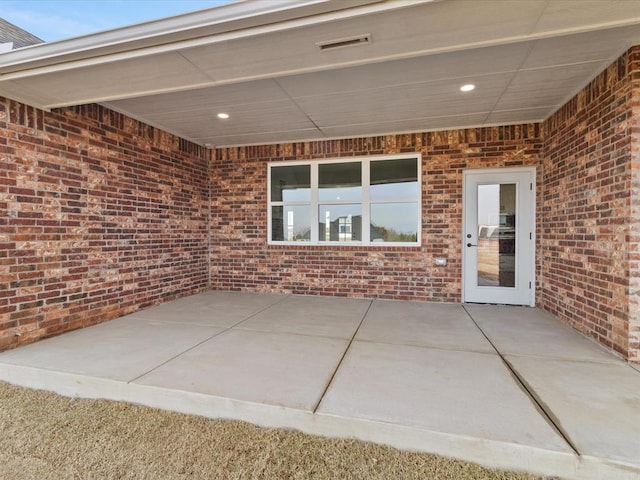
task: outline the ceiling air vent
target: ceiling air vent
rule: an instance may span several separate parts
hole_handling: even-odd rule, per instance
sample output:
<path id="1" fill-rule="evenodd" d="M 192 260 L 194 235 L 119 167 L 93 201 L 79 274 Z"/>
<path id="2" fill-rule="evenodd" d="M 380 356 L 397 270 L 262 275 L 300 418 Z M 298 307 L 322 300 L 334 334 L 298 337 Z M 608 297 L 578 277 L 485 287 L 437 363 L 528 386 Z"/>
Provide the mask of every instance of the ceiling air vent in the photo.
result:
<path id="1" fill-rule="evenodd" d="M 354 46 L 361 45 L 365 45 L 371 43 L 371 34 L 362 34 L 356 36 L 345 38 L 321 42 L 315 43 L 320 49 L 321 51 L 325 51 L 333 49 Z"/>

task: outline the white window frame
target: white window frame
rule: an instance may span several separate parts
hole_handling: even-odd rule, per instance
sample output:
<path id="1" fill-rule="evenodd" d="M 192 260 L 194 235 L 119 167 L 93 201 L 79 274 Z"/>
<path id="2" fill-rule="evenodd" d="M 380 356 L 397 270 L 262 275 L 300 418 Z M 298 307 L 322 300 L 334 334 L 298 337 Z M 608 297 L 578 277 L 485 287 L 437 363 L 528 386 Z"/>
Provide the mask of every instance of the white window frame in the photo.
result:
<path id="1" fill-rule="evenodd" d="M 422 243 L 422 156 L 419 152 L 409 154 L 396 154 L 376 156 L 358 156 L 316 160 L 269 162 L 267 166 L 267 205 L 268 213 L 267 240 L 269 245 L 314 246 L 326 246 L 349 247 L 358 246 L 391 247 L 419 247 Z M 371 202 L 370 197 L 370 162 L 393 159 L 417 159 L 417 176 L 419 187 L 418 199 L 400 198 L 383 201 L 375 201 L 373 204 L 418 203 L 417 238 L 417 242 L 370 242 L 370 228 L 366 228 L 370 223 Z M 297 165 L 310 165 L 310 201 L 296 202 L 286 202 L 287 205 L 310 205 L 311 215 L 310 241 L 272 241 L 272 207 L 284 205 L 285 201 L 271 202 L 271 167 L 293 166 Z M 360 202 L 338 201 L 319 201 L 318 197 L 319 191 L 318 165 L 332 163 L 353 163 L 360 162 L 362 171 L 362 198 Z M 332 204 L 353 204 L 362 205 L 362 240 L 345 242 L 335 241 L 319 241 L 319 205 Z"/>

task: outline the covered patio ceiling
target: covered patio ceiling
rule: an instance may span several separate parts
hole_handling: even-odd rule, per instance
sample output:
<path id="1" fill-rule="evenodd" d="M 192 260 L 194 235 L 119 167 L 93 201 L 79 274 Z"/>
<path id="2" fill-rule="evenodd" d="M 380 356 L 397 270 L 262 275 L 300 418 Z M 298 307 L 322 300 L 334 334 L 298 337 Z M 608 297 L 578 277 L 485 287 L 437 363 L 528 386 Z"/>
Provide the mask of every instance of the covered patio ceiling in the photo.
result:
<path id="1" fill-rule="evenodd" d="M 283 142 L 542 121 L 548 117 L 629 47 L 640 42 L 640 2 L 605 0 L 393 0 L 285 0 L 281 1 L 247 0 L 179 16 L 0 54 L 0 95 L 46 109 L 96 102 L 208 147 Z M 470 83 L 477 87 L 472 92 L 462 93 L 459 86 Z M 217 113 L 227 113 L 231 118 L 219 119 Z"/>

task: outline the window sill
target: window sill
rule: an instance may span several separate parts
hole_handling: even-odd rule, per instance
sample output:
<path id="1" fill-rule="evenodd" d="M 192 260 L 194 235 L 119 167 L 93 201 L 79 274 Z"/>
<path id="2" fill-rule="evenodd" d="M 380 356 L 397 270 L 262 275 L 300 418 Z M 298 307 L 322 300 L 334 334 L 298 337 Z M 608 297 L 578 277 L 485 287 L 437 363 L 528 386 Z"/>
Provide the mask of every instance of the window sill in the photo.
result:
<path id="1" fill-rule="evenodd" d="M 300 242 L 281 242 L 277 243 L 267 243 L 267 248 L 275 250 L 333 250 L 368 251 L 416 251 L 422 249 L 422 245 L 418 244 L 410 244 L 398 243 L 392 244 L 386 243 L 368 244 L 368 245 L 356 243 L 347 244 L 335 242 L 331 243 L 316 244 Z"/>

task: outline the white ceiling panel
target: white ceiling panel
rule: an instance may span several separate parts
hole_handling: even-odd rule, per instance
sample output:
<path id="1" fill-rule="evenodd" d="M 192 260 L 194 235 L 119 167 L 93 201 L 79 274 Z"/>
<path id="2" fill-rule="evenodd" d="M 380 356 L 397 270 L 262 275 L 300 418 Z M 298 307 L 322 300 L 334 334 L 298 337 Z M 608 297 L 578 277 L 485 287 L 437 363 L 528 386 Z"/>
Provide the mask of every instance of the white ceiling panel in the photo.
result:
<path id="1" fill-rule="evenodd" d="M 154 124 L 166 126 L 169 130 L 182 129 L 190 132 L 189 138 L 199 138 L 212 134 L 217 136 L 247 133 L 276 132 L 281 131 L 314 128 L 315 126 L 297 106 L 292 101 L 282 101 L 264 103 L 236 105 L 228 110 L 230 118 L 222 120 L 216 117 L 218 112 L 214 110 L 200 110 L 192 112 L 180 112 L 169 114 L 152 114 L 147 116 Z"/>
<path id="2" fill-rule="evenodd" d="M 521 71 L 515 74 L 512 81 L 495 106 L 495 110 L 514 110 L 519 109 L 526 110 L 545 105 L 554 105 L 558 106 L 566 100 L 569 92 L 577 86 L 583 79 L 588 78 L 598 72 L 598 62 L 541 69 Z"/>
<path id="3" fill-rule="evenodd" d="M 82 68 L 80 77 L 75 69 L 34 76 L 27 81 L 20 79 L 20 83 L 26 83 L 32 90 L 48 92 L 52 99 L 47 106 L 53 106 L 88 103 L 93 101 L 135 95 L 147 95 L 156 91 L 182 88 L 185 83 L 201 84 L 210 82 L 210 79 L 178 54 L 166 53 L 145 58 L 128 60 L 118 63 L 118 69 L 109 64 L 96 65 Z"/>
<path id="4" fill-rule="evenodd" d="M 45 89 L 35 90 L 28 84 L 19 80 L 9 80 L 4 82 L 3 86 L 11 90 L 11 96 L 6 97 L 29 104 L 36 102 L 39 105 L 46 105 L 56 100 L 56 97 L 51 92 Z M 2 95 L 1 90 L 0 95 Z"/>
<path id="5" fill-rule="evenodd" d="M 322 128 L 334 125 L 342 125 L 368 123 L 375 119 L 379 121 L 392 121 L 410 118 L 440 117 L 490 111 L 495 103 L 495 98 L 502 93 L 510 81 L 512 74 L 499 74 L 473 79 L 477 86 L 476 90 L 465 94 L 459 91 L 460 82 L 440 81 L 406 85 L 327 95 L 297 98 L 296 102 L 318 126 Z"/>
<path id="6" fill-rule="evenodd" d="M 534 32 L 539 32 L 574 29 L 579 29 L 592 22 L 596 19 L 597 24 L 608 25 L 623 20 L 630 22 L 640 19 L 640 2 L 635 0 L 555 0 L 548 3 L 542 15 L 537 22 Z"/>
<path id="7" fill-rule="evenodd" d="M 160 113 L 165 114 L 176 112 L 187 112 L 205 109 L 217 112 L 231 106 L 283 100 L 289 98 L 275 80 L 258 80 L 260 81 L 245 82 L 236 84 L 222 85 L 191 90 L 113 101 L 108 103 L 120 109 L 137 111 L 140 115 L 156 114 Z"/>
<path id="8" fill-rule="evenodd" d="M 216 136 L 204 137 L 197 139 L 200 143 L 219 146 L 254 145 L 288 142 L 311 140 L 318 140 L 326 138 L 318 129 L 302 129 L 302 130 L 284 131 L 273 132 L 254 134 L 246 134 L 222 136 Z"/>
<path id="9" fill-rule="evenodd" d="M 537 68 L 555 65 L 588 62 L 599 60 L 608 62 L 613 60 L 631 46 L 640 44 L 640 24 L 632 26 L 601 30 L 578 34 L 537 40 L 529 55 L 521 67 L 524 69 Z M 636 1 L 639 6 L 640 1 Z"/>
<path id="10" fill-rule="evenodd" d="M 538 121 L 551 114 L 630 46 L 640 44 L 640 1 L 576 0 L 405 0 L 379 2 L 334 0 L 318 4 L 305 0 L 280 7 L 266 4 L 264 0 L 250 0 L 229 6 L 61 42 L 0 54 L 0 95 L 43 108 L 98 102 L 198 143 L 220 145 L 262 143 Z M 345 39 L 368 33 L 370 41 L 354 46 L 321 50 L 317 43 Z M 475 91 L 465 94 L 458 90 L 463 83 L 475 83 Z M 215 117 L 221 110 L 232 116 L 226 122 Z"/>
<path id="11" fill-rule="evenodd" d="M 399 56 L 414 56 L 425 53 L 451 49 L 452 45 L 464 44 L 468 48 L 494 37 L 497 24 L 502 35 L 511 36 L 523 31 L 529 32 L 535 24 L 535 18 L 543 12 L 544 3 L 537 0 L 520 2 L 518 9 L 505 9 L 503 0 L 449 0 L 440 2 L 413 5 L 395 10 L 309 26 L 304 28 L 261 35 L 258 41 L 253 37 L 216 44 L 214 49 L 209 45 L 181 50 L 181 54 L 218 82 L 233 79 L 247 79 L 292 72 L 316 71 L 324 68 L 386 60 Z M 315 43 L 346 38 L 371 33 L 372 43 L 365 45 L 322 52 Z"/>
<path id="12" fill-rule="evenodd" d="M 485 123 L 488 113 L 486 112 L 476 114 L 438 117 L 432 118 L 417 118 L 398 121 L 386 122 L 372 122 L 368 124 L 354 125 L 344 125 L 328 127 L 323 128 L 324 134 L 330 138 L 375 135 L 380 135 L 392 133 L 417 132 L 481 125 Z"/>
<path id="13" fill-rule="evenodd" d="M 535 123 L 545 119 L 556 110 L 556 106 L 551 106 L 541 107 L 530 109 L 525 109 L 506 111 L 495 111 L 490 113 L 485 119 L 485 123 L 489 125 L 515 124 L 526 123 Z"/>
<path id="14" fill-rule="evenodd" d="M 515 72 L 526 58 L 532 45 L 529 41 L 521 43 L 475 49 L 445 54 L 432 55 L 384 62 L 320 72 L 278 78 L 277 82 L 294 98 L 306 96 L 320 95 L 415 83 L 445 79 L 467 78 L 471 75 L 481 76 L 498 72 Z"/>

